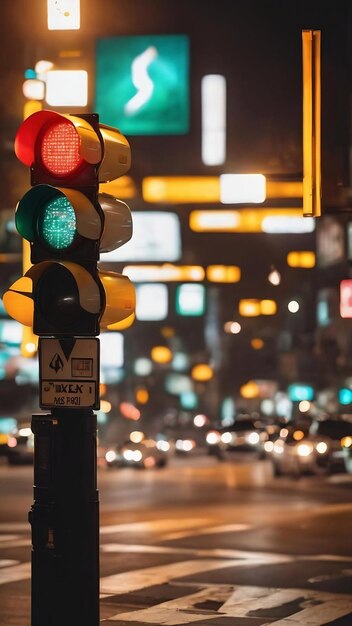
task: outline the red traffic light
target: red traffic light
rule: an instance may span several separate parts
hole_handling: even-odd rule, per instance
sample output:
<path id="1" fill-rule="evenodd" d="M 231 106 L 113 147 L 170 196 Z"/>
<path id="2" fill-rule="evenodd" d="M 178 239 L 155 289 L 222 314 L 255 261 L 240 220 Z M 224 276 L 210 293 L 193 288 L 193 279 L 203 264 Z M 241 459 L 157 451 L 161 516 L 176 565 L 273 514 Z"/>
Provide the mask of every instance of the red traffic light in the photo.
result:
<path id="1" fill-rule="evenodd" d="M 83 162 L 80 152 L 80 139 L 73 124 L 67 120 L 60 122 L 48 123 L 43 129 L 38 147 L 40 151 L 40 159 L 43 165 L 49 172 L 55 176 L 60 177 L 75 173 Z"/>

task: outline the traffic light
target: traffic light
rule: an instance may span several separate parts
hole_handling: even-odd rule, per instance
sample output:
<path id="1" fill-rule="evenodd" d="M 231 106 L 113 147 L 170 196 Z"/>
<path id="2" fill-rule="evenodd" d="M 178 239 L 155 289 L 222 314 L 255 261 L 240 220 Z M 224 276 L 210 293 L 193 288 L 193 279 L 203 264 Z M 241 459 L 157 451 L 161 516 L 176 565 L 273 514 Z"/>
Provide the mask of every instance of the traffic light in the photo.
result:
<path id="1" fill-rule="evenodd" d="M 72 115 L 43 110 L 30 115 L 20 126 L 15 139 L 15 152 L 20 161 L 31 168 L 31 187 L 18 203 L 15 215 L 16 228 L 22 237 L 30 242 L 32 267 L 3 294 L 4 305 L 9 315 L 24 325 L 32 326 L 35 334 L 42 336 L 92 336 L 135 314 L 135 288 L 128 278 L 118 273 L 102 271 L 98 269 L 99 253 L 117 249 L 132 237 L 132 219 L 130 210 L 125 203 L 105 193 L 99 194 L 99 183 L 111 181 L 123 175 L 129 170 L 131 162 L 130 147 L 125 137 L 116 129 L 100 124 L 97 114 Z"/>

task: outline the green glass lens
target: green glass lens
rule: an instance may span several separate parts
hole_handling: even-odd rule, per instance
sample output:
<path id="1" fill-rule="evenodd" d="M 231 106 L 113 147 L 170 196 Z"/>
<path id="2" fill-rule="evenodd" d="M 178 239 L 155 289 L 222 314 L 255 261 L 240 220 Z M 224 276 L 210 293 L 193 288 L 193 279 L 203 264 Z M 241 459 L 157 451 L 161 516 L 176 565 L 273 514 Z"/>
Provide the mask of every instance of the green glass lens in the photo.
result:
<path id="1" fill-rule="evenodd" d="M 69 248 L 73 241 L 76 233 L 76 218 L 74 209 L 68 200 L 65 196 L 59 196 L 52 199 L 45 204 L 40 215 L 38 226 L 39 234 L 47 245 L 51 248 L 59 250 Z"/>

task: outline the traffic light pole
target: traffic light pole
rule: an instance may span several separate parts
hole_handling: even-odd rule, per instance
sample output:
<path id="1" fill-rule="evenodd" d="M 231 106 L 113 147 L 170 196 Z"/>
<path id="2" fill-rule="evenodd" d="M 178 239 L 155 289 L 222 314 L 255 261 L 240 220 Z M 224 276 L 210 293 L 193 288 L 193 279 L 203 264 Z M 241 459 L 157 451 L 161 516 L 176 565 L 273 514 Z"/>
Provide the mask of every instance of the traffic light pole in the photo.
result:
<path id="1" fill-rule="evenodd" d="M 35 439 L 34 462 L 34 500 L 29 515 L 32 532 L 32 626 L 76 626 L 80 625 L 99 626 L 99 503 L 97 485 L 97 448 L 96 444 L 97 422 L 96 416 L 92 410 L 55 409 L 49 414 L 36 414 L 32 416 L 32 428 Z"/>

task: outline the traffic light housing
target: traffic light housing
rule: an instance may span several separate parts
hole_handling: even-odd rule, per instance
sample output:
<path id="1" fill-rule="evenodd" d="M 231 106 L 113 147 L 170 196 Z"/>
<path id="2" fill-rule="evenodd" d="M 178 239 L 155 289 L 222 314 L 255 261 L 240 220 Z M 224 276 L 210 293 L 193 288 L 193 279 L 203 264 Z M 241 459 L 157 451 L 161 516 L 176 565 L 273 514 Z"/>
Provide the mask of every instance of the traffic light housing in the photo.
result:
<path id="1" fill-rule="evenodd" d="M 65 115 L 45 110 L 35 113 L 26 119 L 19 128 L 15 141 L 15 152 L 19 160 L 30 167 L 32 188 L 19 200 L 15 215 L 16 228 L 22 237 L 30 242 L 31 260 L 32 265 L 22 278 L 16 281 L 3 296 L 4 305 L 10 316 L 25 325 L 32 326 L 35 334 L 42 336 L 94 336 L 103 330 L 135 314 L 135 288 L 128 278 L 117 273 L 100 271 L 98 267 L 99 253 L 117 249 L 132 237 L 132 217 L 128 206 L 123 202 L 105 193 L 99 194 L 99 183 L 111 181 L 125 174 L 131 166 L 130 147 L 125 137 L 116 129 L 98 123 L 98 114 Z"/>

